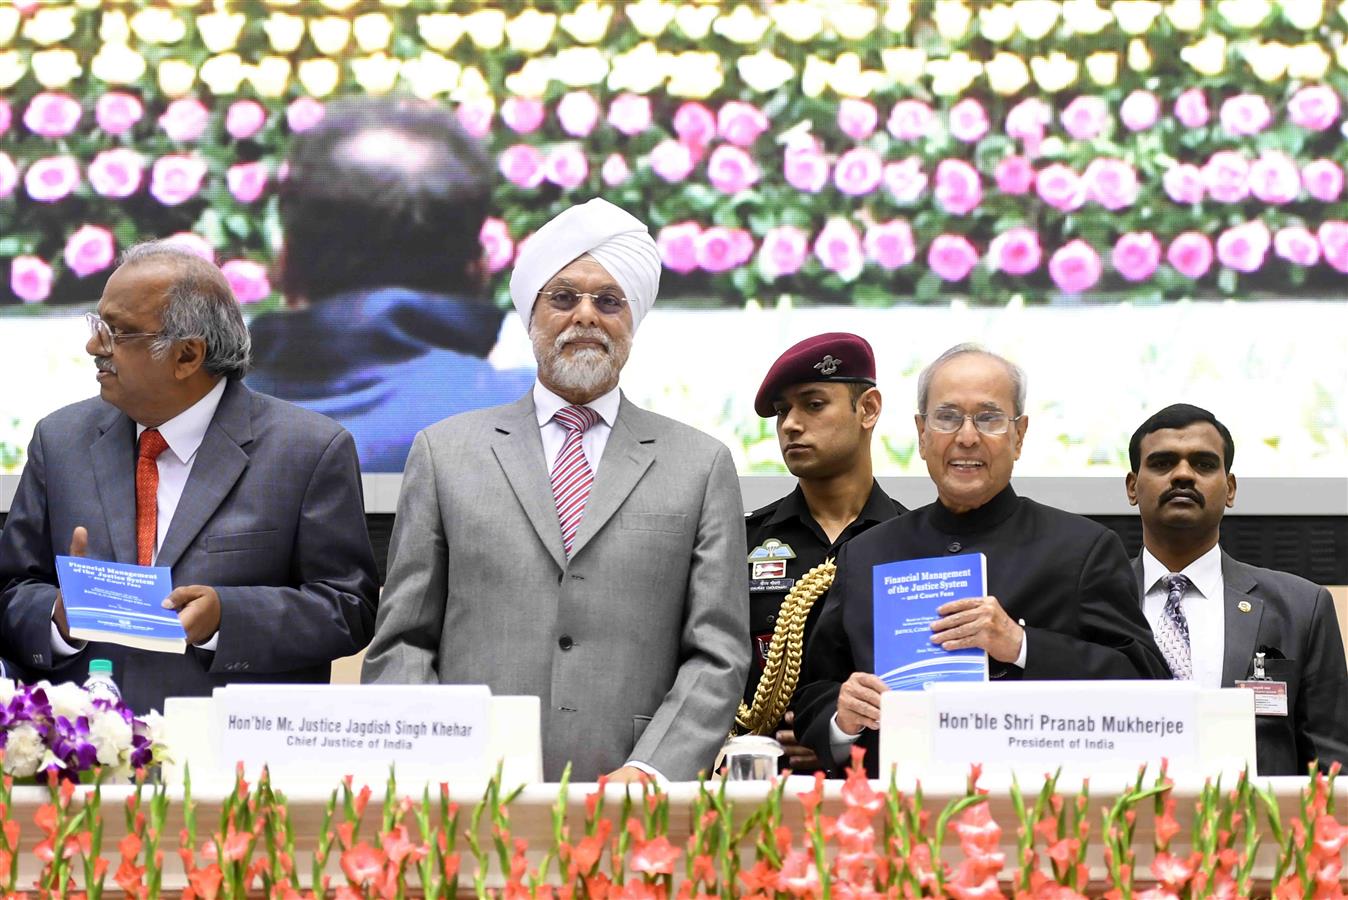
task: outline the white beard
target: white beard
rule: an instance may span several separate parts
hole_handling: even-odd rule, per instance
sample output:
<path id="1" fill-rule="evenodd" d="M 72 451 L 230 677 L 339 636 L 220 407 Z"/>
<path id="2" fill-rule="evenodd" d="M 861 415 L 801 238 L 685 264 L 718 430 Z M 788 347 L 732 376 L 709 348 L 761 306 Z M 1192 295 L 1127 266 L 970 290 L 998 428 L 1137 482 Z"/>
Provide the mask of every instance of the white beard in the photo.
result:
<path id="1" fill-rule="evenodd" d="M 531 332 L 531 340 L 540 372 L 546 381 L 569 393 L 593 397 L 599 396 L 616 386 L 620 372 L 630 353 L 630 339 L 615 341 L 600 329 L 574 325 L 560 334 L 550 343 L 540 331 Z M 584 347 L 568 353 L 562 352 L 569 342 L 582 338 L 599 340 L 603 348 Z"/>

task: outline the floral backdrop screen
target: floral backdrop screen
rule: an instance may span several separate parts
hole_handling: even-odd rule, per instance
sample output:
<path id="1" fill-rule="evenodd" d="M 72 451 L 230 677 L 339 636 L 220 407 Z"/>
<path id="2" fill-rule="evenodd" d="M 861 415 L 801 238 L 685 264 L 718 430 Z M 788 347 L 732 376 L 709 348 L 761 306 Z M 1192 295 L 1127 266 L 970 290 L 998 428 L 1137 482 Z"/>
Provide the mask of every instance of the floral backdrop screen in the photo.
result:
<path id="1" fill-rule="evenodd" d="M 289 137 L 321 121 L 327 103 L 342 95 L 399 93 L 444 102 L 491 148 L 501 174 L 492 215 L 481 235 L 500 301 L 516 245 L 558 210 L 601 194 L 650 222 L 666 263 L 661 306 L 742 311 L 781 304 L 883 308 L 952 301 L 993 308 L 1130 303 L 1143 308 L 1173 300 L 1342 298 L 1348 264 L 1344 93 L 1348 88 L 1348 4 L 1321 0 L 752 0 L 589 0 L 154 0 L 8 0 L 0 6 L 0 330 L 18 336 L 11 322 L 74 312 L 98 297 L 119 251 L 140 240 L 170 235 L 218 261 L 250 315 L 279 305 L 271 266 L 281 242 L 275 199 Z M 1311 416 L 1343 459 L 1342 407 Z M 1342 388 L 1342 359 L 1317 381 L 1331 398 Z M 22 453 L 0 432 L 0 468 L 13 467 Z"/>

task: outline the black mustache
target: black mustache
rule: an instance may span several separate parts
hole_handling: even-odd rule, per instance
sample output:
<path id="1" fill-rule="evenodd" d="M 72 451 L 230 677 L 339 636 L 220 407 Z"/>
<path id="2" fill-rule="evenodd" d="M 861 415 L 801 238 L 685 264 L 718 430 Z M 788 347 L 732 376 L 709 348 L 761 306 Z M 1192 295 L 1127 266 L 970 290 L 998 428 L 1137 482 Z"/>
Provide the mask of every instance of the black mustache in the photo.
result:
<path id="1" fill-rule="evenodd" d="M 1163 493 L 1160 499 L 1162 505 L 1178 497 L 1184 497 L 1193 500 L 1200 508 L 1205 506 L 1205 500 L 1202 494 L 1192 489 L 1184 488 L 1174 488 Z"/>

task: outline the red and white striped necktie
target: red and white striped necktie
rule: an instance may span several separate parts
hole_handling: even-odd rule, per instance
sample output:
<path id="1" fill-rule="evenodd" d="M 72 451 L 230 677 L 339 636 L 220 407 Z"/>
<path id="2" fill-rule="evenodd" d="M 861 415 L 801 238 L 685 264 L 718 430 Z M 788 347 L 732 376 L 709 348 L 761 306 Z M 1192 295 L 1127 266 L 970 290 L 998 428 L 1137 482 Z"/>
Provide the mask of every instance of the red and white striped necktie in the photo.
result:
<path id="1" fill-rule="evenodd" d="M 585 456 L 582 445 L 584 433 L 600 420 L 599 413 L 588 407 L 567 406 L 559 410 L 553 418 L 567 430 L 567 435 L 552 468 L 551 479 L 566 555 L 569 559 L 577 531 L 582 518 L 594 478 L 592 470 Z"/>

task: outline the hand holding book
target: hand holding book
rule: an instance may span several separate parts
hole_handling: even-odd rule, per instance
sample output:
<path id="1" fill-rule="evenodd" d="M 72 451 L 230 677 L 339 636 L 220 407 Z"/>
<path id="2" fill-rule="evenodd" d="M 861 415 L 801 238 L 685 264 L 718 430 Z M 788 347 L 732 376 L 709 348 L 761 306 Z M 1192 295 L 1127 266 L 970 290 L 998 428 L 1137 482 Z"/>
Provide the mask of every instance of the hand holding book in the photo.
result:
<path id="1" fill-rule="evenodd" d="M 1024 639 L 1024 629 L 1009 617 L 994 596 L 982 596 L 951 601 L 940 606 L 936 611 L 940 618 L 931 624 L 932 634 L 931 641 L 946 650 L 981 649 L 994 659 L 1004 663 L 1014 663 L 1019 657 Z"/>

